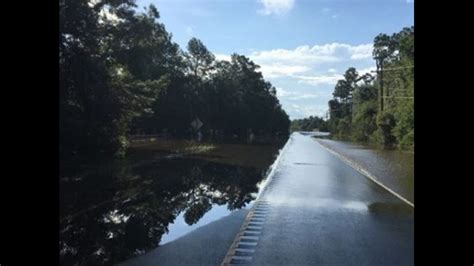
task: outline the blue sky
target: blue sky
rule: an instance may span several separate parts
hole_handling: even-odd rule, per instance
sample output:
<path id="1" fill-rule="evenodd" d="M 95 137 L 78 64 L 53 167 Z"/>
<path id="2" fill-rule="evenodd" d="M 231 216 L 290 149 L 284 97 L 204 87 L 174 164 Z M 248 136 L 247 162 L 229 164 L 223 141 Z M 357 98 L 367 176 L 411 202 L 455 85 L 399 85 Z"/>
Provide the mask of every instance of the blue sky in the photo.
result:
<path id="1" fill-rule="evenodd" d="M 324 116 L 328 108 L 327 103 L 332 97 L 332 91 L 337 81 L 348 67 L 355 67 L 362 73 L 374 69 L 375 64 L 371 57 L 373 38 L 380 33 L 391 34 L 414 24 L 414 0 L 192 0 L 138 0 L 136 4 L 140 7 L 154 4 L 160 13 L 160 20 L 173 35 L 173 39 L 183 50 L 191 37 L 199 38 L 219 59 L 226 59 L 231 53 L 239 53 L 249 57 L 260 66 L 265 79 L 271 82 L 277 89 L 277 96 L 291 119 L 306 117 L 312 115 Z"/>

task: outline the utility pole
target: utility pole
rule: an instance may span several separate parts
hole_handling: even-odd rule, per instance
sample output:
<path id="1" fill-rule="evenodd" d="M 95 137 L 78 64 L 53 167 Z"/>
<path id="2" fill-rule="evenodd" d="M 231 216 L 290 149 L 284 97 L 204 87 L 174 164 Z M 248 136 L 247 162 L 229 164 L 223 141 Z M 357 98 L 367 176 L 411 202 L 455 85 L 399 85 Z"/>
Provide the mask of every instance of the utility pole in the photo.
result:
<path id="1" fill-rule="evenodd" d="M 380 55 L 374 58 L 376 60 L 377 70 L 374 72 L 377 72 L 377 76 L 380 80 L 379 86 L 380 86 L 379 94 L 380 102 L 380 112 L 383 112 L 384 103 L 383 86 L 383 68 L 384 58 Z"/>
<path id="2" fill-rule="evenodd" d="M 384 96 L 383 91 L 383 75 L 384 71 L 393 71 L 401 69 L 414 68 L 414 66 L 399 67 L 386 69 L 383 69 L 383 60 L 381 60 L 379 64 L 380 67 L 379 67 L 377 71 L 370 71 L 373 72 L 377 72 L 377 73 L 380 78 L 380 90 L 379 94 L 380 98 L 380 108 L 381 112 L 383 111 L 384 107 L 384 98 L 388 98 L 388 96 Z M 412 97 L 405 97 L 408 98 L 414 98 Z M 400 98 L 402 97 L 397 97 Z"/>
<path id="3" fill-rule="evenodd" d="M 381 60 L 380 69 L 380 107 L 381 112 L 383 112 L 384 102 L 383 85 L 383 60 Z"/>

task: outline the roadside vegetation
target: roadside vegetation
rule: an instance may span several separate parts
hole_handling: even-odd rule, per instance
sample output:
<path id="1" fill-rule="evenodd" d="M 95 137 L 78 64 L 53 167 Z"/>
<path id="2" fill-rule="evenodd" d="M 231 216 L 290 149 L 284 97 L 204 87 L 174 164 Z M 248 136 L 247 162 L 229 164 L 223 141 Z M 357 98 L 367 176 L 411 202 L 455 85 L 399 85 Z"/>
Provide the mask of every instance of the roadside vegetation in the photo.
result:
<path id="1" fill-rule="evenodd" d="M 392 35 L 380 34 L 374 38 L 373 57 L 376 61 L 378 75 L 365 74 L 361 76 L 354 67 L 347 68 L 343 79 L 339 80 L 334 88 L 333 97 L 329 102 L 329 120 L 324 120 L 318 117 L 314 117 L 292 121 L 291 130 L 301 130 L 310 131 L 316 128 L 329 130 L 334 138 L 345 139 L 374 144 L 387 148 L 397 148 L 410 151 L 414 150 L 414 27 L 410 27 Z"/>
<path id="2" fill-rule="evenodd" d="M 322 118 L 317 116 L 310 116 L 309 118 L 297 119 L 295 119 L 291 121 L 290 130 L 291 132 L 298 131 L 309 131 L 318 130 L 324 132 L 325 132 L 329 131 L 328 122 Z"/>
<path id="3" fill-rule="evenodd" d="M 197 119 L 203 124 L 200 130 L 203 138 L 245 140 L 250 136 L 270 138 L 287 136 L 290 120 L 277 99 L 275 87 L 263 79 L 259 66 L 243 55 L 233 54 L 229 61 L 217 60 L 200 40 L 192 38 L 184 51 L 172 40 L 172 36 L 159 21 L 159 11 L 152 4 L 143 12 L 138 12 L 133 0 L 111 0 L 97 1 L 75 0 L 60 0 L 60 16 L 59 53 L 60 73 L 59 104 L 60 110 L 59 149 L 62 160 L 84 157 L 89 158 L 93 155 L 122 157 L 126 154 L 130 134 L 163 134 L 175 138 L 190 138 L 197 134 L 190 124 Z"/>

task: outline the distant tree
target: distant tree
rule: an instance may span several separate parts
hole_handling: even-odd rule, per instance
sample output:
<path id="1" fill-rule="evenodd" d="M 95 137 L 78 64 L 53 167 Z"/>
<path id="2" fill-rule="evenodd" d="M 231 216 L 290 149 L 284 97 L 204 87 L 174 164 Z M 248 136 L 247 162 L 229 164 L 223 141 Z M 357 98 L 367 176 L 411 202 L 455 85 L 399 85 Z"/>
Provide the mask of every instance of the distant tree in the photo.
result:
<path id="1" fill-rule="evenodd" d="M 326 121 L 321 117 L 315 116 L 309 116 L 311 117 L 300 119 L 296 119 L 291 121 L 291 131 L 312 131 L 316 129 L 322 131 L 328 131 L 328 125 Z"/>
<path id="2" fill-rule="evenodd" d="M 209 78 L 209 72 L 215 68 L 215 57 L 200 40 L 196 38 L 192 38 L 188 43 L 187 48 L 188 52 L 186 55 L 188 62 L 188 67 L 191 73 L 196 77 Z"/>

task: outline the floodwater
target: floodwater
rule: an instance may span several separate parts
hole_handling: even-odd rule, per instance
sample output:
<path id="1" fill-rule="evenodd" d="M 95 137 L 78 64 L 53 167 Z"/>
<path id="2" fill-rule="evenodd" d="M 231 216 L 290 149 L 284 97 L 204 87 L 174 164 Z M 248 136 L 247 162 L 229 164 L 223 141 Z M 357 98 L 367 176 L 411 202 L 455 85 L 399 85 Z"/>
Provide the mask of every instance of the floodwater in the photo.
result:
<path id="1" fill-rule="evenodd" d="M 389 150 L 379 149 L 363 144 L 345 141 L 340 141 L 318 138 L 317 140 L 322 144 L 350 159 L 355 162 L 374 176 L 381 182 L 408 200 L 414 203 L 414 154 L 412 153 L 396 150 Z"/>
<path id="2" fill-rule="evenodd" d="M 251 252 L 239 251 L 239 256 L 252 256 L 251 265 L 272 265 L 276 266 L 297 265 L 398 265 L 413 265 L 414 261 L 414 209 L 349 166 L 320 145 L 308 134 L 293 133 L 281 157 L 271 180 L 260 197 L 260 217 L 264 217 L 259 233 Z M 247 247 L 251 240 L 240 240 L 238 247 Z M 236 264 L 242 261 L 238 256 L 229 261 Z"/>
<path id="3" fill-rule="evenodd" d="M 183 236 L 201 226 L 228 215 L 235 210 L 248 207 L 253 203 L 282 144 L 274 145 L 232 145 L 218 144 L 214 152 L 209 154 L 163 157 L 159 159 L 147 160 L 141 157 L 141 162 L 124 161 L 108 163 L 98 167 L 73 174 L 64 172 L 60 173 L 60 265 L 109 265 L 121 262 Z M 154 157 L 149 151 L 146 156 Z"/>

